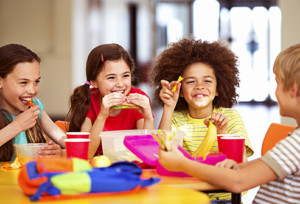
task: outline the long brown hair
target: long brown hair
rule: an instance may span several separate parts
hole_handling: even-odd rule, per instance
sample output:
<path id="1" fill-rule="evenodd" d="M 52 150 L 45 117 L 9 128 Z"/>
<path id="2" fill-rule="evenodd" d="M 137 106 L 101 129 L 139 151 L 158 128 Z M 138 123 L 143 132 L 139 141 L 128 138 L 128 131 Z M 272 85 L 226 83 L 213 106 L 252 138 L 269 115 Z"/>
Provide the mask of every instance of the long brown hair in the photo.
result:
<path id="1" fill-rule="evenodd" d="M 0 47 L 0 77 L 4 79 L 13 71 L 15 67 L 18 63 L 31 62 L 37 61 L 39 64 L 41 60 L 37 55 L 37 54 L 32 51 L 24 46 L 17 44 L 10 44 Z M 35 126 L 27 130 L 26 131 L 26 135 L 28 143 L 46 142 L 46 137 L 41 126 L 40 120 L 38 120 Z M 0 161 L 9 161 L 13 155 L 14 150 L 13 149 L 14 138 L 0 146 Z M 12 122 L 12 117 L 6 110 L 2 109 L 0 111 L 0 129 L 4 128 L 7 125 Z"/>
<path id="2" fill-rule="evenodd" d="M 88 82 L 92 81 L 96 79 L 98 75 L 102 70 L 106 61 L 113 61 L 123 59 L 130 69 L 131 73 L 134 71 L 135 67 L 134 61 L 126 50 L 121 46 L 117 44 L 104 44 L 94 48 L 89 54 L 86 64 L 86 78 Z M 87 83 L 76 88 L 75 87 L 73 94 L 71 95 L 69 100 L 70 104 L 70 108 L 66 117 L 66 121 L 70 121 L 69 131 L 80 131 L 82 125 L 85 119 L 89 109 L 90 105 L 90 87 Z"/>

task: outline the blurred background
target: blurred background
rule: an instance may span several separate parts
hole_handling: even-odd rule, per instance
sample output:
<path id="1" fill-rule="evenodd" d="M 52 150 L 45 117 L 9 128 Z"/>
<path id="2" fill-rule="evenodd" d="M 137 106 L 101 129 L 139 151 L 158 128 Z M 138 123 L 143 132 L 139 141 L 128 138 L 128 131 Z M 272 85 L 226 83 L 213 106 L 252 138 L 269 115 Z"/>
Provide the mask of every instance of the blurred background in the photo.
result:
<path id="1" fill-rule="evenodd" d="M 58 0 L 0 0 L 0 46 L 10 43 L 21 43 L 39 54 L 42 59 L 41 69 L 42 75 L 41 87 L 39 96 L 43 101 L 49 115 L 55 119 L 63 119 L 68 110 L 68 99 L 74 88 L 85 82 L 85 64 L 87 56 L 91 49 L 100 44 L 113 42 L 121 45 L 130 52 L 137 65 L 135 85 L 146 91 L 151 98 L 152 94 L 148 79 L 148 71 L 154 58 L 170 43 L 184 37 L 192 35 L 199 39 L 211 41 L 220 40 L 226 42 L 239 57 L 240 65 L 240 74 L 239 103 L 263 104 L 269 107 L 276 104 L 274 77 L 272 71 L 272 65 L 276 56 L 280 51 L 295 43 L 299 42 L 300 29 L 298 25 L 300 1 L 296 0 L 281 1 L 277 0 L 66 0 L 62 1 Z"/>
<path id="2" fill-rule="evenodd" d="M 239 104 L 234 107 L 238 109 L 244 120 L 248 134 L 253 146 L 255 153 L 251 159 L 259 157 L 262 139 L 271 122 L 285 123 L 295 125 L 295 121 L 289 118 L 284 118 L 280 116 L 274 93 L 276 85 L 272 71 L 272 67 L 275 57 L 281 50 L 299 42 L 300 30 L 299 24 L 300 14 L 300 0 L 294 0 L 25 0 L 0 0 L 0 46 L 12 43 L 20 43 L 35 51 L 42 58 L 40 91 L 38 96 L 44 103 L 46 111 L 54 121 L 59 119 L 63 121 L 69 107 L 68 100 L 74 88 L 86 82 L 85 71 L 85 64 L 88 54 L 95 46 L 105 43 L 118 43 L 130 52 L 137 65 L 135 86 L 139 87 L 152 97 L 152 90 L 149 85 L 148 72 L 154 59 L 169 43 L 190 35 L 198 39 L 212 41 L 221 40 L 227 43 L 235 53 L 239 56 L 240 72 Z M 157 128 L 161 114 L 161 108 L 152 103 L 155 120 L 155 125 Z M 249 192 L 243 198 L 243 203 L 250 203 L 254 195 Z"/>

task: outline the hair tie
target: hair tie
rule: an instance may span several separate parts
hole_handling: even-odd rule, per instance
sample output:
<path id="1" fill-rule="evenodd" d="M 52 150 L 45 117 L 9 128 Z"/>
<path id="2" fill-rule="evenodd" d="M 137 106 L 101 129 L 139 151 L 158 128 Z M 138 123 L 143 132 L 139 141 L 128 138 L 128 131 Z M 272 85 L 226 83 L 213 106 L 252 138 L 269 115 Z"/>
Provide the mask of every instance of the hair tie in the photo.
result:
<path id="1" fill-rule="evenodd" d="M 104 60 L 103 53 L 101 53 L 101 60 L 104 64 Z"/>
<path id="2" fill-rule="evenodd" d="M 90 86 L 91 85 L 89 81 L 88 80 L 84 83 Z"/>

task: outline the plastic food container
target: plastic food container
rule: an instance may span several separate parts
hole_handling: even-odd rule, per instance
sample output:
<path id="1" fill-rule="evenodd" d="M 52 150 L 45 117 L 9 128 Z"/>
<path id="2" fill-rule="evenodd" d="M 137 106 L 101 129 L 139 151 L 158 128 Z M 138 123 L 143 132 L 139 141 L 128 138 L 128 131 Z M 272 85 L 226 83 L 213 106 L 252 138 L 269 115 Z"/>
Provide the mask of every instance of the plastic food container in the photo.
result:
<path id="1" fill-rule="evenodd" d="M 144 129 L 140 129 L 136 130 L 131 130 L 109 131 L 105 131 L 100 133 L 101 140 L 103 149 L 103 154 L 109 158 L 112 162 L 121 161 L 134 161 L 143 162 L 143 161 L 130 151 L 124 144 L 124 140 L 125 136 L 139 136 L 150 135 L 153 133 L 157 134 L 158 130 Z M 175 134 L 174 138 L 171 140 L 175 142 L 177 143 L 175 144 L 182 145 L 183 142 L 184 132 L 174 132 Z M 172 133 L 172 131 L 166 131 L 168 135 Z"/>
<path id="2" fill-rule="evenodd" d="M 157 173 L 160 175 L 165 176 L 183 177 L 187 177 L 190 176 L 182 172 L 174 172 L 166 170 L 159 162 L 158 160 L 159 144 L 155 141 L 151 135 L 144 135 L 142 136 L 126 136 L 124 142 L 125 146 L 129 149 L 137 156 L 141 159 L 147 164 L 152 166 L 156 166 Z M 205 157 L 205 159 L 202 157 L 192 157 L 189 152 L 185 150 L 179 145 L 178 144 L 178 148 L 183 154 L 183 155 L 189 159 L 202 163 L 211 165 L 215 165 L 216 163 L 221 161 L 225 159 L 226 155 L 222 153 L 218 152 L 214 152 Z M 173 142 L 175 141 L 170 141 Z"/>
<path id="3" fill-rule="evenodd" d="M 47 143 L 25 143 L 23 144 L 14 144 L 15 152 L 15 156 L 18 157 L 18 158 L 21 163 L 25 163 L 29 161 L 31 161 L 37 158 L 38 157 L 38 153 L 37 153 L 43 146 L 47 146 Z"/>

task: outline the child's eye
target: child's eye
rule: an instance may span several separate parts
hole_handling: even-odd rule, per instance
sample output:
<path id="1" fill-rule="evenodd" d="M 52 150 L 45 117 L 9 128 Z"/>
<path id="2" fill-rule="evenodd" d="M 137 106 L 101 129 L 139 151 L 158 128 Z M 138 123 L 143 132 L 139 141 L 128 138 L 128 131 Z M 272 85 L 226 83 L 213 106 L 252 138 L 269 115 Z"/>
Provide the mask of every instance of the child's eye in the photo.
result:
<path id="1" fill-rule="evenodd" d="M 191 81 L 186 81 L 187 84 L 194 84 L 196 82 L 193 80 L 189 80 Z"/>
<path id="2" fill-rule="evenodd" d="M 127 78 L 131 76 L 130 74 L 124 74 L 123 77 Z"/>
<path id="3" fill-rule="evenodd" d="M 20 84 L 25 85 L 27 84 L 27 81 L 21 81 Z"/>
<path id="4" fill-rule="evenodd" d="M 34 82 L 37 86 L 40 82 L 40 80 L 37 80 Z"/>
<path id="5" fill-rule="evenodd" d="M 111 76 L 106 78 L 109 80 L 112 80 L 116 78 L 112 76 Z"/>
<path id="6" fill-rule="evenodd" d="M 208 83 L 212 83 L 212 80 L 206 80 L 203 82 Z"/>

